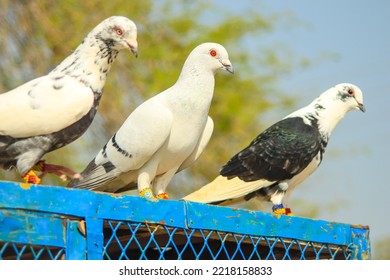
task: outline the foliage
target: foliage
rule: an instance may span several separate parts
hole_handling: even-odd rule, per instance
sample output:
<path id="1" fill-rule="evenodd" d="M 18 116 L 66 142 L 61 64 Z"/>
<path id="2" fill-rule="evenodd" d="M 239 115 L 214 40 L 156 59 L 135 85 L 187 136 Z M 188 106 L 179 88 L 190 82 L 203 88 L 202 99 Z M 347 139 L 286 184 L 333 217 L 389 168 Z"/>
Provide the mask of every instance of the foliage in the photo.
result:
<path id="1" fill-rule="evenodd" d="M 184 61 L 191 50 L 197 45 L 206 41 L 213 41 L 223 44 L 227 49 L 235 69 L 235 75 L 219 73 L 216 78 L 216 85 L 214 97 L 210 112 L 215 124 L 214 134 L 206 150 L 196 164 L 183 173 L 187 187 L 196 187 L 217 175 L 221 165 L 253 139 L 263 128 L 260 118 L 266 111 L 273 108 L 276 101 L 281 103 L 286 100 L 275 88 L 278 76 L 286 71 L 286 64 L 279 58 L 275 49 L 260 46 L 257 50 L 249 49 L 248 38 L 259 42 L 272 32 L 279 19 L 275 17 L 266 17 L 257 11 L 244 11 L 245 17 L 213 2 L 207 1 L 175 1 L 174 5 L 168 1 L 100 1 L 96 0 L 82 1 L 71 0 L 53 1 L 49 0 L 33 1 L 19 1 L 3 0 L 0 5 L 1 30 L 0 47 L 0 91 L 6 91 L 32 78 L 45 74 L 53 68 L 75 48 L 92 28 L 103 19 L 112 15 L 124 15 L 134 20 L 139 28 L 139 58 L 135 59 L 128 53 L 122 52 L 114 64 L 108 77 L 98 115 L 91 127 L 85 135 L 70 145 L 44 157 L 50 162 L 66 165 L 79 172 L 92 158 L 133 109 L 146 99 L 167 88 L 176 81 Z M 5 178 L 13 178 L 14 174 L 7 173 Z M 48 180 L 52 177 L 46 179 L 45 183 L 56 182 Z"/>

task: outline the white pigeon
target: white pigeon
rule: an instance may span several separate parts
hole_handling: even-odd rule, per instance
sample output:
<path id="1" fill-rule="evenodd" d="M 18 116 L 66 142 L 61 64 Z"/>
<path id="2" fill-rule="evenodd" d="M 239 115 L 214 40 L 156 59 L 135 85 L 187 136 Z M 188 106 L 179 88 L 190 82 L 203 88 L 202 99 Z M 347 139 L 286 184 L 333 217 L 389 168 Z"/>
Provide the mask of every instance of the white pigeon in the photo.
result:
<path id="1" fill-rule="evenodd" d="M 165 190 L 174 175 L 192 164 L 200 155 L 209 141 L 213 130 L 213 121 L 208 115 L 213 95 L 215 80 L 214 76 L 218 70 L 234 71 L 225 48 L 219 44 L 213 43 L 203 43 L 195 48 L 187 58 L 177 81 L 173 86 L 146 101 L 134 110 L 124 123 L 81 174 L 81 178 L 72 180 L 68 186 L 77 188 L 92 189 L 100 191 L 116 192 L 125 185 L 129 186 L 131 182 L 136 183 L 141 196 L 155 200 L 155 195 L 159 198 L 168 198 Z"/>
<path id="2" fill-rule="evenodd" d="M 137 57 L 137 29 L 135 23 L 125 17 L 113 16 L 103 21 L 94 28 L 71 55 L 66 58 L 53 70 L 48 74 L 30 81 L 8 92 L 0 94 L 0 167 L 7 170 L 15 166 L 26 182 L 36 184 L 42 182 L 32 169 L 41 171 L 43 175 L 50 172 L 63 177 L 67 173 L 76 174 L 70 170 L 61 166 L 46 164 L 41 159 L 46 153 L 62 147 L 70 143 L 82 135 L 90 125 L 96 113 L 108 72 L 119 51 L 123 49 L 129 49 Z"/>
<path id="3" fill-rule="evenodd" d="M 347 112 L 358 109 L 364 112 L 362 91 L 354 85 L 344 83 L 331 88 L 323 93 L 307 106 L 290 114 L 261 133 L 244 149 L 232 157 L 220 170 L 220 175 L 210 183 L 183 198 L 183 200 L 226 205 L 249 200 L 256 197 L 271 201 L 273 205 L 273 213 L 278 214 L 291 214 L 291 210 L 283 205 L 284 196 L 289 194 L 294 188 L 304 180 L 318 167 L 322 160 L 324 152 L 332 132 Z"/>

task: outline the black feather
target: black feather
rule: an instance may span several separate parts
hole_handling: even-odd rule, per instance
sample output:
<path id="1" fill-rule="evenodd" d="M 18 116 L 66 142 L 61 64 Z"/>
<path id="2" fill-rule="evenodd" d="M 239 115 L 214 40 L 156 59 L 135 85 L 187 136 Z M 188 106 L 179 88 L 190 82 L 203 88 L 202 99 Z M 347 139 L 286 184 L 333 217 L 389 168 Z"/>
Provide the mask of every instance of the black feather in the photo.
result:
<path id="1" fill-rule="evenodd" d="M 295 117 L 282 120 L 271 126 L 259 135 L 244 149 L 229 160 L 222 168 L 220 172 L 221 175 L 230 178 L 238 177 L 242 180 L 248 182 L 263 179 L 271 181 L 282 181 L 290 178 L 304 170 L 317 154 L 321 151 L 321 156 L 324 151 L 326 144 L 319 132 L 315 122 L 311 125 L 305 124 L 302 118 L 298 117 Z"/>

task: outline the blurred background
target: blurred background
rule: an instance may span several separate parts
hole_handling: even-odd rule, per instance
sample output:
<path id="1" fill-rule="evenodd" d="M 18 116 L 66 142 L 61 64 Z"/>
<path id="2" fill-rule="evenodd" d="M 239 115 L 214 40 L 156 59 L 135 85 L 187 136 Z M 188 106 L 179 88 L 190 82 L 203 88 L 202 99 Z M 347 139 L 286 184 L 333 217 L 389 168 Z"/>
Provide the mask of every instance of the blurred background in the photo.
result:
<path id="1" fill-rule="evenodd" d="M 245 147 L 263 130 L 293 111 L 309 103 L 322 92 L 338 83 L 349 82 L 358 85 L 363 90 L 366 113 L 355 111 L 348 114 L 333 133 L 320 168 L 294 191 L 288 203 L 297 216 L 370 226 L 373 259 L 390 259 L 390 222 L 386 216 L 390 209 L 388 202 L 390 186 L 385 173 L 390 172 L 389 156 L 390 127 L 389 123 L 390 87 L 390 16 L 390 2 L 384 0 L 362 1 L 311 1 L 307 0 L 283 1 L 174 1 L 101 1 L 52 0 L 29 1 L 0 0 L 0 92 L 5 92 L 31 79 L 46 74 L 75 49 L 91 29 L 104 19 L 113 15 L 124 15 L 135 21 L 138 27 L 139 56 L 137 60 L 129 53 L 122 51 L 115 62 L 108 77 L 98 114 L 87 133 L 70 145 L 45 156 L 48 162 L 65 165 L 76 171 L 81 171 L 119 127 L 132 110 L 146 99 L 174 84 L 189 52 L 200 43 L 211 41 L 223 44 L 228 51 L 235 70 L 234 76 L 218 72 L 213 102 L 209 113 L 215 121 L 214 134 L 206 150 L 195 165 L 175 176 L 168 189 L 171 197 L 178 199 L 208 182 L 218 175 L 219 168 L 231 157 Z M 270 203 L 249 202 L 238 206 L 256 210 L 270 211 Z M 14 171 L 0 171 L 0 179 L 20 181 L 20 177 Z M 50 175 L 45 177 L 44 184 L 61 185 L 65 184 Z"/>

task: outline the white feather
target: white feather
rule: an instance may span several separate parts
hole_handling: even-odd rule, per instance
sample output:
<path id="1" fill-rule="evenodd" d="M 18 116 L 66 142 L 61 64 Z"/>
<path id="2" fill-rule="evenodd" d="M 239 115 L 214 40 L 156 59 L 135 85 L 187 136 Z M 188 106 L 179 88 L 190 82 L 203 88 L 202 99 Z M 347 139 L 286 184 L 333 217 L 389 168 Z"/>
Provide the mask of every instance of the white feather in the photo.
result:
<path id="1" fill-rule="evenodd" d="M 82 118 L 91 108 L 93 104 L 93 94 L 92 90 L 76 80 L 68 76 L 64 76 L 61 80 L 62 85 L 60 89 L 54 89 L 55 81 L 46 76 L 33 80 L 10 91 L 0 95 L 0 135 L 8 135 L 17 138 L 49 134 L 65 128 Z"/>
<path id="2" fill-rule="evenodd" d="M 206 147 L 212 135 L 214 127 L 214 123 L 211 117 L 209 116 L 207 120 L 207 122 L 203 132 L 197 145 L 192 154 L 183 162 L 178 171 L 184 170 L 185 169 L 193 164 L 200 156 Z"/>

